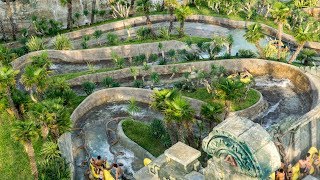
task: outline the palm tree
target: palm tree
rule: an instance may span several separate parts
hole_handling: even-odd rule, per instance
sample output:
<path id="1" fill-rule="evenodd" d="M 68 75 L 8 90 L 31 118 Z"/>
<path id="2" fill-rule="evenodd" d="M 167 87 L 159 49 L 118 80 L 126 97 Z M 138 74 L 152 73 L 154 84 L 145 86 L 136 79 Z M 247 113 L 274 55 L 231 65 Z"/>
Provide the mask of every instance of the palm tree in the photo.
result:
<path id="1" fill-rule="evenodd" d="M 12 61 L 17 58 L 17 55 L 16 54 L 11 52 L 11 50 L 10 50 L 6 47 L 4 45 L 0 45 L 0 65 L 9 66 Z"/>
<path id="2" fill-rule="evenodd" d="M 178 127 L 178 135 L 179 141 L 184 142 L 185 142 L 185 139 L 189 145 L 193 147 L 196 147 L 195 139 L 193 131 L 193 127 L 195 111 L 192 109 L 190 103 L 180 95 L 171 101 L 167 102 L 168 107 L 164 110 L 165 118 L 176 123 Z M 186 137 L 185 133 L 185 130 L 187 135 Z"/>
<path id="3" fill-rule="evenodd" d="M 138 104 L 134 98 L 131 98 L 129 102 L 129 105 L 127 111 L 131 114 L 129 115 L 133 116 L 137 113 L 141 111 L 140 106 L 139 108 Z"/>
<path id="4" fill-rule="evenodd" d="M 146 72 L 144 74 L 143 72 L 142 79 L 143 83 L 145 83 L 145 77 L 148 73 L 150 69 L 150 66 L 146 63 L 148 62 L 143 62 L 143 65 L 142 70 Z"/>
<path id="5" fill-rule="evenodd" d="M 181 7 L 180 7 L 175 10 L 175 14 L 177 19 L 180 23 L 180 27 L 179 32 L 180 37 L 182 37 L 184 34 L 184 25 L 185 21 L 188 16 L 192 15 L 192 12 L 188 6 L 183 6 Z"/>
<path id="6" fill-rule="evenodd" d="M 256 24 L 249 25 L 246 30 L 246 32 L 244 36 L 247 41 L 254 44 L 258 50 L 259 54 L 261 58 L 265 58 L 265 56 L 264 51 L 259 42 L 261 41 L 259 40 L 265 37 L 265 36 L 262 32 L 262 28 L 260 24 L 254 23 Z"/>
<path id="7" fill-rule="evenodd" d="M 136 2 L 137 10 L 139 11 L 143 13 L 144 13 L 144 14 L 146 18 L 146 23 L 149 28 L 150 28 L 151 32 L 155 38 L 155 34 L 152 27 L 152 23 L 150 19 L 150 12 L 153 6 L 152 1 L 150 0 L 139 0 Z"/>
<path id="8" fill-rule="evenodd" d="M 276 2 L 271 10 L 271 14 L 274 19 L 275 22 L 278 23 L 278 31 L 277 35 L 278 41 L 278 53 L 277 57 L 280 61 L 281 55 L 282 39 L 283 25 L 286 24 L 287 24 L 287 18 L 290 16 L 291 12 L 290 8 L 288 7 L 284 4 L 280 2 Z"/>
<path id="9" fill-rule="evenodd" d="M 21 116 L 12 98 L 12 94 L 11 90 L 15 85 L 16 81 L 15 80 L 16 76 L 19 72 L 20 71 L 16 71 L 11 68 L 7 67 L 0 67 L 0 92 L 4 92 L 5 93 L 11 109 L 17 119 L 21 119 Z"/>
<path id="10" fill-rule="evenodd" d="M 42 136 L 45 141 L 50 133 L 54 141 L 58 141 L 57 140 L 60 135 L 61 134 L 70 130 L 71 122 L 69 116 L 69 114 L 66 108 L 64 108 L 63 101 L 62 99 L 50 99 L 39 102 L 31 104 L 30 111 L 28 114 L 30 118 L 31 119 L 32 119 L 40 125 L 41 129 L 41 136 Z"/>
<path id="11" fill-rule="evenodd" d="M 298 46 L 295 52 L 291 57 L 288 62 L 290 64 L 296 59 L 300 52 L 303 48 L 305 44 L 307 41 L 311 41 L 316 34 L 320 31 L 320 29 L 312 25 L 315 23 L 311 22 L 308 22 L 305 26 L 305 24 L 299 26 L 295 35 L 295 38 L 298 44 Z"/>
<path id="12" fill-rule="evenodd" d="M 214 123 L 220 123 L 221 121 L 220 117 L 219 116 L 223 111 L 223 106 L 221 104 L 217 103 L 209 103 L 202 105 L 201 110 L 201 115 L 206 119 L 209 124 L 210 131 L 211 130 L 212 130 Z"/>
<path id="13" fill-rule="evenodd" d="M 134 81 L 137 80 L 137 76 L 139 75 L 139 72 L 137 68 L 135 67 L 130 67 L 130 71 L 134 79 Z"/>
<path id="14" fill-rule="evenodd" d="M 92 0 L 92 6 L 91 19 L 91 24 L 95 23 L 94 22 L 96 11 L 96 0 Z"/>
<path id="15" fill-rule="evenodd" d="M 226 40 L 228 44 L 227 50 L 228 48 L 228 54 L 231 55 L 232 47 L 234 43 L 234 40 L 232 35 L 231 34 L 227 36 Z"/>
<path id="16" fill-rule="evenodd" d="M 178 4 L 177 0 L 164 0 L 164 4 L 167 9 L 168 9 L 170 16 L 170 23 L 169 28 L 169 32 L 170 34 L 173 28 L 174 17 L 174 13 L 175 9 L 179 6 L 179 2 Z"/>
<path id="17" fill-rule="evenodd" d="M 152 87 L 154 87 L 154 85 L 159 83 L 160 81 L 160 76 L 157 72 L 153 72 L 150 76 L 152 83 Z"/>
<path id="18" fill-rule="evenodd" d="M 173 101 L 178 95 L 179 97 L 179 93 L 176 89 L 172 90 L 165 89 L 160 91 L 156 90 L 155 90 L 152 96 L 152 101 L 150 105 L 152 108 L 158 111 L 163 112 L 168 108 L 168 102 Z M 176 127 L 175 123 L 170 120 L 171 119 L 166 118 L 164 119 L 166 130 L 167 130 L 170 137 L 171 142 L 174 144 L 177 142 L 178 142 L 178 140 L 175 127 Z"/>
<path id="19" fill-rule="evenodd" d="M 35 102 L 37 102 L 37 98 L 33 95 L 33 92 L 34 90 L 38 93 L 36 94 L 44 92 L 48 86 L 48 85 L 47 81 L 49 76 L 49 72 L 44 68 L 38 68 L 31 65 L 29 65 L 25 68 L 25 72 L 22 74 L 21 79 L 22 84 L 24 85 L 27 91 L 29 91 L 31 99 Z"/>
<path id="20" fill-rule="evenodd" d="M 67 20 L 67 29 L 72 29 L 72 0 L 60 0 L 60 2 L 63 6 L 67 6 L 68 11 Z"/>
<path id="21" fill-rule="evenodd" d="M 231 101 L 237 100 L 238 99 L 244 95 L 246 89 L 244 84 L 237 78 L 232 79 L 230 78 L 221 78 L 216 85 L 216 89 L 217 93 L 218 96 L 225 101 L 225 114 L 224 119 L 226 119 L 230 112 L 231 106 Z"/>
<path id="22" fill-rule="evenodd" d="M 12 36 L 13 40 L 16 40 L 17 26 L 15 22 L 14 22 L 12 9 L 11 6 L 11 2 L 13 1 L 9 0 L 5 0 L 6 4 L 6 13 L 9 19 L 11 27 L 12 32 Z"/>
<path id="23" fill-rule="evenodd" d="M 26 121 L 19 121 L 14 124 L 13 131 L 13 138 L 17 141 L 21 142 L 24 147 L 27 154 L 29 158 L 30 167 L 35 180 L 38 180 L 38 171 L 36 162 L 34 149 L 32 144 L 32 140 L 37 140 L 39 136 L 37 131 L 35 123 L 32 121 L 28 120 Z"/>

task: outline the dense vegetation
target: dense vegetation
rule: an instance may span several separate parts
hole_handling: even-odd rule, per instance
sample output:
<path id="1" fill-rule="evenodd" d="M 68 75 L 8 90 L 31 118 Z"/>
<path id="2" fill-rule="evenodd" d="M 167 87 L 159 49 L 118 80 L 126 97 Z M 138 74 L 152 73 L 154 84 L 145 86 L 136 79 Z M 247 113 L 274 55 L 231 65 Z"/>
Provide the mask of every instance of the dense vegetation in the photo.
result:
<path id="1" fill-rule="evenodd" d="M 133 78 L 132 86 L 140 88 L 146 87 L 148 82 L 151 89 L 162 84 L 161 75 L 156 72 L 150 72 L 150 63 L 164 64 L 190 62 L 200 60 L 210 60 L 242 57 L 249 58 L 257 57 L 274 60 L 280 60 L 301 65 L 311 65 L 317 55 L 315 51 L 303 48 L 308 41 L 320 41 L 320 20 L 306 13 L 302 8 L 315 7 L 319 1 L 313 0 L 295 0 L 285 3 L 274 0 L 220 0 L 201 0 L 191 1 L 186 4 L 180 4 L 175 0 L 164 0 L 162 4 L 152 4 L 150 0 L 125 1 L 121 0 L 109 1 L 108 7 L 113 10 L 96 9 L 95 0 L 90 12 L 87 8 L 84 12 L 73 12 L 73 5 L 72 0 L 60 0 L 61 4 L 68 10 L 67 18 L 67 29 L 63 29 L 63 23 L 52 19 L 34 16 L 30 19 L 32 23 L 30 28 L 18 29 L 12 9 L 12 1 L 6 1 L 7 17 L 10 27 L 10 34 L 4 30 L 3 21 L 0 17 L 0 24 L 1 42 L 16 41 L 21 45 L 14 48 L 8 48 L 4 45 L 0 45 L 0 171 L 1 177 L 8 179 L 70 179 L 70 173 L 67 165 L 61 155 L 56 141 L 63 133 L 71 131 L 70 113 L 85 98 L 76 94 L 65 81 L 81 75 L 113 70 L 128 67 Z M 155 91 L 151 106 L 165 115 L 164 122 L 155 120 L 150 125 L 130 120 L 124 122 L 124 128 L 127 135 L 156 156 L 162 153 L 164 149 L 179 140 L 199 149 L 202 137 L 194 133 L 193 128 L 197 127 L 201 132 L 207 124 L 210 129 L 227 117 L 230 111 L 234 111 L 248 107 L 256 102 L 259 97 L 255 91 L 251 90 L 252 83 L 252 76 L 248 79 L 230 74 L 222 68 L 212 66 L 210 72 L 194 69 L 183 74 L 179 81 L 174 83 L 174 89 L 167 89 L 160 91 Z M 137 44 L 151 42 L 159 42 L 158 51 L 153 54 L 142 54 L 138 56 L 126 59 L 115 53 L 111 53 L 115 66 L 96 70 L 92 65 L 88 63 L 88 71 L 56 75 L 50 70 L 52 63 L 46 52 L 31 58 L 31 63 L 19 70 L 12 69 L 11 62 L 17 58 L 29 52 L 43 50 L 48 48 L 47 37 L 53 38 L 52 48 L 59 50 L 67 50 L 74 49 L 75 44 L 64 33 L 70 31 L 128 18 L 132 16 L 146 16 L 146 27 L 138 28 L 136 37 L 131 36 L 130 31 L 131 27 L 127 27 L 127 36 L 124 40 L 112 32 L 105 34 L 100 30 L 95 31 L 92 35 L 86 35 L 82 37 L 80 45 L 82 49 L 130 44 Z M 230 54 L 234 41 L 231 36 L 220 36 L 214 35 L 210 38 L 190 37 L 185 35 L 185 21 L 191 14 L 200 14 L 256 22 L 246 28 L 245 39 L 256 46 L 259 54 L 245 49 L 240 50 L 235 57 Z M 170 25 L 157 30 L 152 24 L 149 15 L 170 13 Z M 270 41 L 266 47 L 262 46 L 259 41 L 265 37 L 261 23 L 275 27 L 278 31 L 276 40 Z M 178 40 L 185 43 L 188 48 L 195 50 L 190 52 L 186 49 L 164 52 L 162 40 Z M 201 109 L 201 122 L 195 120 L 195 111 L 190 104 L 182 95 L 196 98 L 207 102 Z M 293 53 L 289 55 L 289 49 L 282 41 L 283 32 L 293 35 L 297 43 Z M 118 87 L 122 85 L 111 77 L 106 77 L 101 83 L 105 88 Z M 91 94 L 98 85 L 92 82 L 83 82 L 82 87 L 87 96 Z M 81 27 L 80 16 L 90 17 L 90 25 Z M 148 72 L 149 76 L 138 79 L 140 70 L 136 67 L 142 67 L 141 71 Z M 172 67 L 170 80 L 177 77 L 178 70 Z M 134 100 L 131 100 L 129 112 L 137 111 Z M 179 26 L 175 28 L 173 24 L 174 17 L 179 22 Z M 224 49 L 226 54 L 220 55 Z M 98 18 L 105 21 L 98 22 Z M 207 54 L 208 58 L 201 56 Z"/>

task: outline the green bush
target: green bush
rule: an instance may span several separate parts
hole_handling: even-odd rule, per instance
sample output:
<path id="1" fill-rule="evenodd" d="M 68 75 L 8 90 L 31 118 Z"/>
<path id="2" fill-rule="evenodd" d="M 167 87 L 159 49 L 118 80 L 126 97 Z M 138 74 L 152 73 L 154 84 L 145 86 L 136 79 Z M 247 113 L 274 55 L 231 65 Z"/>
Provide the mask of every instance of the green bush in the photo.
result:
<path id="1" fill-rule="evenodd" d="M 119 41 L 118 35 L 117 35 L 113 33 L 108 33 L 106 37 L 107 39 L 107 44 L 110 45 L 116 45 L 120 42 Z"/>
<path id="2" fill-rule="evenodd" d="M 27 48 L 28 46 L 29 51 L 37 51 L 45 49 L 44 43 L 42 39 L 38 37 L 32 36 L 26 44 Z"/>
<path id="3" fill-rule="evenodd" d="M 170 38 L 170 33 L 168 28 L 164 27 L 162 27 L 161 29 L 160 27 L 159 36 L 159 37 L 164 39 L 169 40 Z"/>
<path id="4" fill-rule="evenodd" d="M 71 179 L 71 175 L 70 171 L 69 166 L 64 159 L 60 157 L 61 158 L 56 158 L 44 164 L 40 164 L 38 169 L 39 173 L 39 179 L 42 180 L 48 180 L 67 179 Z"/>
<path id="5" fill-rule="evenodd" d="M 102 81 L 104 82 L 102 82 L 105 87 L 112 87 L 112 85 L 114 82 L 113 78 L 109 77 L 107 77 Z"/>
<path id="6" fill-rule="evenodd" d="M 137 33 L 137 36 L 139 40 L 143 40 L 150 39 L 153 37 L 152 34 L 152 30 L 150 28 L 146 27 L 142 27 L 138 29 L 136 33 Z"/>
<path id="7" fill-rule="evenodd" d="M 238 51 L 238 57 L 243 58 L 252 58 L 256 57 L 256 55 L 253 51 L 249 50 L 241 49 Z"/>
<path id="8" fill-rule="evenodd" d="M 82 87 L 86 94 L 88 95 L 92 94 L 92 93 L 96 87 L 95 83 L 91 82 L 84 82 L 82 85 Z"/>
<path id="9" fill-rule="evenodd" d="M 154 119 L 150 125 L 151 131 L 154 137 L 157 138 L 161 138 L 163 134 L 167 133 L 166 132 L 165 128 L 162 121 L 158 119 Z"/>
<path id="10" fill-rule="evenodd" d="M 120 83 L 118 82 L 113 82 L 112 85 L 112 87 L 120 87 Z"/>
<path id="11" fill-rule="evenodd" d="M 136 66 L 142 65 L 144 61 L 145 63 L 146 59 L 146 55 L 145 54 L 141 54 L 139 55 L 134 57 L 133 60 L 133 61 Z"/>
<path id="12" fill-rule="evenodd" d="M 144 86 L 144 84 L 142 80 L 134 80 L 133 85 L 133 87 L 139 88 L 143 88 Z"/>
<path id="13" fill-rule="evenodd" d="M 69 38 L 65 35 L 57 35 L 54 42 L 54 46 L 56 50 L 70 50 L 74 47 L 73 46 Z"/>
<path id="14" fill-rule="evenodd" d="M 158 61 L 156 60 L 160 57 L 156 54 L 151 54 L 149 57 L 149 62 L 153 62 Z"/>

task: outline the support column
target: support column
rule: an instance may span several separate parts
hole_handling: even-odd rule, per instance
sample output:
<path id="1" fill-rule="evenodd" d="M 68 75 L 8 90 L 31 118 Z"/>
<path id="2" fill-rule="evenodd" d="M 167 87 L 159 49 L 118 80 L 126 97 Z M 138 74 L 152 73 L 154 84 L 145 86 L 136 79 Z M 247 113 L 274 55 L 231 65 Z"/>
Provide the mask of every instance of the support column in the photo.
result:
<path id="1" fill-rule="evenodd" d="M 317 125 L 318 127 L 318 121 L 320 120 L 316 119 L 312 121 L 311 122 L 311 142 L 312 146 L 318 148 L 317 145 L 318 140 L 319 140 L 317 136 L 318 134 L 318 130 Z"/>

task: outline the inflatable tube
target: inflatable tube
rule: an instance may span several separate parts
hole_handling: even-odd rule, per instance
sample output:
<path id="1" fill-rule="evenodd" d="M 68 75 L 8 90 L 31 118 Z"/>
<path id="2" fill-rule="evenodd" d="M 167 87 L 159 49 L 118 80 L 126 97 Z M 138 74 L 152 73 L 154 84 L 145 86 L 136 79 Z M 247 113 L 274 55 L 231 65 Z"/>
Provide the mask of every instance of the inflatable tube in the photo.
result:
<path id="1" fill-rule="evenodd" d="M 152 160 L 148 158 L 146 158 L 143 160 L 144 166 L 146 166 L 152 162 Z"/>
<path id="2" fill-rule="evenodd" d="M 114 180 L 114 178 L 111 174 L 111 170 L 103 170 L 104 178 L 104 180 Z M 100 175 L 95 172 L 95 168 L 92 164 L 91 162 L 90 164 L 90 170 L 91 174 L 95 179 L 99 179 Z M 110 167 L 109 166 L 108 162 L 104 163 L 106 164 L 106 167 Z"/>

